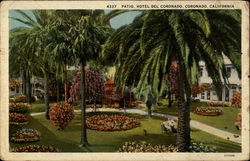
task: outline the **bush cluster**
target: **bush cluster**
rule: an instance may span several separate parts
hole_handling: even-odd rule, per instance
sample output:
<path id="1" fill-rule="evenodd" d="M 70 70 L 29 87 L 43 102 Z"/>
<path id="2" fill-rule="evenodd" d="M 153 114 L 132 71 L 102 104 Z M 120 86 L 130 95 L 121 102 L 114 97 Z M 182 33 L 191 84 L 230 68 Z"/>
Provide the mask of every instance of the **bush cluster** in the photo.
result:
<path id="1" fill-rule="evenodd" d="M 10 124 L 17 125 L 27 124 L 28 123 L 28 119 L 25 115 L 17 113 L 10 113 L 9 116 L 9 120 Z"/>
<path id="2" fill-rule="evenodd" d="M 239 107 L 240 109 L 241 105 L 241 92 L 237 91 L 238 92 L 235 92 L 232 98 L 232 105 L 235 107 Z"/>
<path id="3" fill-rule="evenodd" d="M 216 152 L 216 149 L 218 148 L 214 147 L 213 147 L 205 145 L 204 144 L 199 142 L 200 143 L 192 142 L 189 148 L 190 148 L 191 152 Z"/>
<path id="4" fill-rule="evenodd" d="M 208 107 L 209 106 L 216 107 L 229 107 L 232 105 L 229 103 L 224 102 L 220 102 L 210 101 L 212 102 L 207 102 Z"/>
<path id="5" fill-rule="evenodd" d="M 140 125 L 140 121 L 134 118 L 128 117 L 129 116 L 115 115 L 95 115 L 86 119 L 87 126 L 89 129 L 101 131 L 115 131 L 128 130 L 136 127 Z"/>
<path id="6" fill-rule="evenodd" d="M 197 107 L 194 112 L 195 113 L 199 115 L 208 116 L 214 116 L 221 115 L 222 114 L 222 110 L 219 109 L 206 107 L 206 108 L 201 107 Z"/>
<path id="7" fill-rule="evenodd" d="M 9 112 L 12 113 L 12 112 L 19 113 L 26 113 L 31 110 L 31 105 L 27 103 L 10 103 L 9 106 Z"/>
<path id="8" fill-rule="evenodd" d="M 64 102 L 57 102 L 59 103 L 54 103 L 51 105 L 50 112 L 50 119 L 53 123 L 54 125 L 58 127 L 58 130 L 63 130 L 69 123 L 74 117 L 74 108 L 72 107 L 68 104 Z"/>
<path id="9" fill-rule="evenodd" d="M 139 142 L 141 143 L 135 142 L 125 142 L 123 146 L 120 148 L 119 148 L 118 152 L 176 152 L 178 151 L 176 146 L 172 145 L 167 146 L 165 145 L 154 145 L 154 146 L 148 143 L 144 142 Z"/>
<path id="10" fill-rule="evenodd" d="M 19 142 L 17 143 L 26 142 L 30 142 L 39 141 L 40 139 L 40 132 L 36 131 L 38 130 L 30 129 L 25 129 L 27 128 L 23 129 L 22 129 L 13 134 L 12 135 L 10 139 L 13 142 Z"/>
<path id="11" fill-rule="evenodd" d="M 15 96 L 11 98 L 10 97 L 10 102 L 16 103 L 20 102 L 24 102 L 22 103 L 27 102 L 28 102 L 28 97 L 26 96 L 21 95 L 19 96 Z"/>
<path id="12" fill-rule="evenodd" d="M 12 152 L 59 152 L 58 148 L 51 146 L 35 145 L 30 145 L 22 147 L 17 147 L 13 149 L 12 148 Z"/>

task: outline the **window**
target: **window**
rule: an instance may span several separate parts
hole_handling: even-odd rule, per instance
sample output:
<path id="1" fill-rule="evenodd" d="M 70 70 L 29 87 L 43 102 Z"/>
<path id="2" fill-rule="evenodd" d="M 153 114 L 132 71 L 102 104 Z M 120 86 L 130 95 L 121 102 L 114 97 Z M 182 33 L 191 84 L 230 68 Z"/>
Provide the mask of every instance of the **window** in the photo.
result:
<path id="1" fill-rule="evenodd" d="M 207 100 L 210 100 L 210 91 L 207 91 Z"/>
<path id="2" fill-rule="evenodd" d="M 226 67 L 226 72 L 227 78 L 230 78 L 231 76 L 231 71 L 232 67 Z"/>
<path id="3" fill-rule="evenodd" d="M 199 72 L 200 76 L 203 76 L 203 67 L 201 65 Z"/>
<path id="4" fill-rule="evenodd" d="M 205 93 L 203 91 L 201 94 L 201 99 L 205 99 Z"/>

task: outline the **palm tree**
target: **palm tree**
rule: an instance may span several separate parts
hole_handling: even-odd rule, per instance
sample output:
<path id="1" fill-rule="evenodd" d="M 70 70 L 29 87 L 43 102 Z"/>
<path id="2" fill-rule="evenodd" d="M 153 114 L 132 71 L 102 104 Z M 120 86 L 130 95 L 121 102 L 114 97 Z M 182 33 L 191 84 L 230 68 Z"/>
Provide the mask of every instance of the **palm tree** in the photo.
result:
<path id="1" fill-rule="evenodd" d="M 161 11 L 145 11 L 135 19 L 132 24 L 119 28 L 107 41 L 104 52 L 107 58 L 116 59 L 117 74 L 116 75 L 116 83 L 120 86 L 128 85 L 136 89 L 138 95 L 142 95 L 144 89 L 150 86 L 153 93 L 156 99 L 167 83 L 166 77 L 168 76 L 171 62 L 176 61 L 178 64 L 178 90 L 177 94 L 178 112 L 178 123 L 177 146 L 179 151 L 184 152 L 189 151 L 190 140 L 190 113 L 191 85 L 199 82 L 199 62 L 204 60 L 208 72 L 216 89 L 218 96 L 221 96 L 222 82 L 221 77 L 227 82 L 226 74 L 224 65 L 223 54 L 229 58 L 237 70 L 240 76 L 240 69 L 241 65 L 240 58 L 241 53 L 240 42 L 240 12 L 235 10 L 226 11 L 186 10 L 163 10 Z"/>
<path id="2" fill-rule="evenodd" d="M 78 63 L 80 64 L 81 78 L 81 95 L 82 121 L 81 142 L 81 146 L 85 146 L 88 145 L 87 137 L 86 122 L 86 116 L 85 87 L 85 71 L 84 69 L 88 61 L 94 60 L 99 57 L 99 54 L 104 43 L 113 30 L 112 29 L 109 22 L 110 19 L 119 14 L 126 11 L 113 11 L 109 13 L 105 13 L 104 10 L 69 10 L 67 11 L 56 11 L 57 13 L 58 22 L 63 26 L 63 28 L 67 30 L 65 38 L 71 42 L 67 46 L 69 54 L 70 52 L 72 57 L 76 58 Z"/>
<path id="3" fill-rule="evenodd" d="M 53 28 L 53 23 L 54 21 L 52 16 L 53 12 L 53 11 L 40 10 L 36 10 L 32 11 L 34 18 L 22 11 L 18 10 L 16 11 L 23 16 L 23 19 L 16 18 L 12 17 L 12 19 L 16 20 L 25 24 L 28 27 L 22 27 L 25 28 L 27 33 L 26 34 L 25 44 L 24 45 L 23 41 L 18 42 L 16 41 L 12 44 L 16 44 L 22 48 L 24 52 L 28 52 L 30 54 L 38 60 L 34 66 L 37 66 L 42 72 L 44 77 L 45 103 L 45 116 L 48 120 L 49 118 L 49 114 L 50 106 L 49 108 L 48 81 L 48 76 L 51 71 L 52 64 L 54 63 L 51 58 L 51 54 L 48 47 L 50 46 L 49 35 L 50 32 Z M 22 37 L 18 35 L 15 35 L 16 39 L 20 37 L 21 40 L 23 38 Z M 25 60 L 25 57 L 21 58 Z"/>

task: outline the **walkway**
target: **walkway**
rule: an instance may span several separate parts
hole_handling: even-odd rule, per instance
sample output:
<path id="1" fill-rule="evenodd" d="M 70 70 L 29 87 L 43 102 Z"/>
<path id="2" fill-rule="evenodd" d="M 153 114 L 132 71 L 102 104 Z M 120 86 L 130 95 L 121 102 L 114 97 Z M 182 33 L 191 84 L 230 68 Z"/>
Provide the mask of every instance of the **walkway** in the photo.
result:
<path id="1" fill-rule="evenodd" d="M 192 126 L 192 127 L 200 130 L 217 136 L 237 143 L 241 143 L 241 135 L 236 134 L 219 129 L 203 123 L 193 120 L 190 121 L 190 126 Z M 97 112 L 124 112 L 124 109 L 105 108 L 98 108 Z M 129 113 L 143 115 L 148 115 L 148 113 L 142 110 L 138 109 L 126 109 L 126 112 Z M 176 120 L 178 120 L 177 116 L 174 116 L 166 114 L 156 113 L 152 113 L 153 116 L 157 116 L 163 118 L 168 118 Z M 31 113 L 31 116 L 41 115 L 45 113 L 44 112 L 41 112 L 37 113 Z M 94 109 L 88 108 L 87 108 L 86 112 L 92 112 L 93 110 Z M 81 110 L 75 110 L 75 112 L 81 112 Z"/>

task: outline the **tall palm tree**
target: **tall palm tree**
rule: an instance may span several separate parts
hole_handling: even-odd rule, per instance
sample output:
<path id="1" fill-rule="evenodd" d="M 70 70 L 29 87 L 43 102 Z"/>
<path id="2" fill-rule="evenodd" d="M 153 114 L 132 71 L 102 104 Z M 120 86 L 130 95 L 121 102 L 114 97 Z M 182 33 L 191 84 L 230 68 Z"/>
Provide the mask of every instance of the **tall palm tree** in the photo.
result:
<path id="1" fill-rule="evenodd" d="M 11 43 L 12 45 L 16 44 L 20 46 L 25 51 L 23 52 L 27 52 L 38 59 L 38 60 L 34 66 L 37 66 L 42 72 L 44 77 L 45 103 L 45 116 L 48 120 L 49 118 L 49 112 L 50 106 L 49 108 L 48 81 L 48 76 L 51 71 L 52 64 L 54 63 L 51 58 L 51 54 L 48 47 L 51 42 L 49 42 L 49 34 L 53 26 L 54 19 L 51 15 L 53 14 L 53 11 L 41 10 L 36 10 L 32 11 L 34 18 L 20 10 L 15 11 L 18 12 L 21 16 L 22 14 L 23 19 L 12 17 L 12 19 L 19 21 L 26 25 L 27 26 L 22 28 L 26 28 L 26 35 L 25 43 L 24 45 L 23 41 L 16 42 L 18 41 L 12 42 Z M 17 39 L 18 37 L 23 38 L 19 35 L 14 35 Z M 21 58 L 25 60 L 25 57 Z"/>
<path id="2" fill-rule="evenodd" d="M 190 113 L 191 85 L 199 82 L 199 62 L 204 60 L 208 72 L 216 89 L 218 96 L 221 96 L 222 82 L 221 77 L 226 83 L 227 80 L 223 57 L 223 54 L 229 58 L 237 70 L 240 77 L 240 57 L 241 53 L 240 42 L 240 12 L 235 10 L 226 11 L 212 10 L 214 11 L 198 10 L 163 10 L 161 11 L 145 11 L 135 19 L 132 24 L 119 28 L 107 41 L 104 52 L 107 58 L 116 59 L 117 74 L 116 75 L 116 81 L 118 85 L 123 87 L 128 85 L 136 89 L 138 95 L 143 95 L 143 90 L 149 86 L 157 99 L 160 93 L 167 82 L 166 77 L 169 73 L 171 62 L 176 61 L 178 64 L 178 90 L 177 94 L 178 112 L 178 123 L 177 146 L 179 151 L 184 152 L 189 151 L 190 140 Z"/>
<path id="3" fill-rule="evenodd" d="M 64 11 L 56 11 L 59 24 L 59 26 L 63 26 L 63 28 L 67 30 L 65 38 L 70 42 L 67 47 L 70 54 L 71 52 L 71 57 L 75 57 L 80 66 L 81 76 L 81 92 L 82 123 L 81 142 L 81 146 L 85 146 L 88 145 L 87 137 L 86 122 L 86 114 L 85 89 L 85 72 L 84 68 L 89 61 L 94 60 L 99 57 L 99 54 L 101 50 L 102 46 L 112 31 L 109 20 L 113 17 L 126 11 L 113 11 L 109 13 L 105 13 L 104 10 L 70 10 Z"/>

